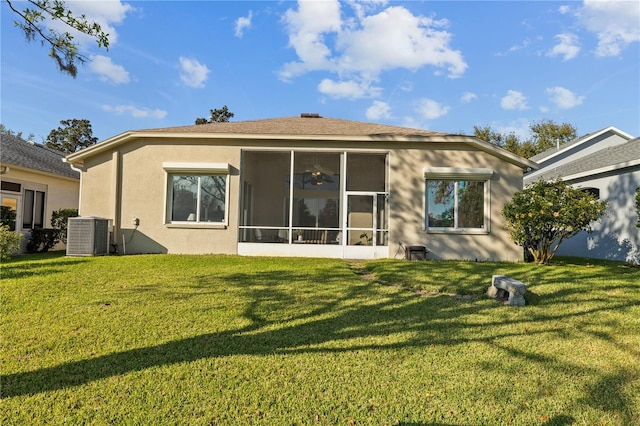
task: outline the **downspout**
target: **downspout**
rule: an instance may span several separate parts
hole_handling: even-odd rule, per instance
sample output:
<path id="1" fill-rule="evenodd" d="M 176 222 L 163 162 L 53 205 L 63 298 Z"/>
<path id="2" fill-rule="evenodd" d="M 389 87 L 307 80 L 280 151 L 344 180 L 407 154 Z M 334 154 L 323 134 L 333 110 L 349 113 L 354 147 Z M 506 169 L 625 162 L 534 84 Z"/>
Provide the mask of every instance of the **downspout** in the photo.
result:
<path id="1" fill-rule="evenodd" d="M 113 178 L 112 185 L 113 203 L 112 207 L 113 227 L 113 242 L 115 243 L 119 241 L 120 237 L 124 238 L 124 234 L 122 234 L 121 229 L 121 170 L 121 156 L 119 151 L 114 151 L 112 155 L 113 164 L 112 173 Z"/>
<path id="2" fill-rule="evenodd" d="M 82 188 L 83 170 L 75 166 L 67 161 L 66 158 L 63 158 L 63 162 L 69 164 L 70 168 L 75 171 L 79 173 L 80 179 L 79 185 L 78 212 L 78 216 L 82 216 L 81 212 L 82 200 Z"/>

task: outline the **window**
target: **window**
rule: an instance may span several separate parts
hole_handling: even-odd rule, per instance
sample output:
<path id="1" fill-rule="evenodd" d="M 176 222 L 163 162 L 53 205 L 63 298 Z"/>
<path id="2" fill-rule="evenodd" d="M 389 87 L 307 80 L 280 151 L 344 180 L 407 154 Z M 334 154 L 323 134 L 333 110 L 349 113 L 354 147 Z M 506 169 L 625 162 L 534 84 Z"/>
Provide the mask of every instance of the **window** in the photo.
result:
<path id="1" fill-rule="evenodd" d="M 228 165 L 202 164 L 192 165 L 165 163 L 163 166 L 168 173 L 167 222 L 172 223 L 221 224 L 227 224 L 228 188 Z"/>
<path id="2" fill-rule="evenodd" d="M 24 193 L 23 223 L 22 228 L 25 229 L 44 228 L 44 207 L 45 193 L 41 191 L 30 190 L 26 189 Z"/>
<path id="3" fill-rule="evenodd" d="M 489 180 L 492 174 L 491 170 L 479 169 L 425 168 L 426 183 L 425 198 L 426 213 L 425 218 L 425 229 L 430 230 L 442 231 L 449 230 L 453 231 L 478 230 L 488 232 Z"/>
<path id="4" fill-rule="evenodd" d="M 600 191 L 598 188 L 594 188 L 590 187 L 588 188 L 582 188 L 582 192 L 583 191 L 592 195 L 597 199 L 599 200 L 600 198 Z"/>

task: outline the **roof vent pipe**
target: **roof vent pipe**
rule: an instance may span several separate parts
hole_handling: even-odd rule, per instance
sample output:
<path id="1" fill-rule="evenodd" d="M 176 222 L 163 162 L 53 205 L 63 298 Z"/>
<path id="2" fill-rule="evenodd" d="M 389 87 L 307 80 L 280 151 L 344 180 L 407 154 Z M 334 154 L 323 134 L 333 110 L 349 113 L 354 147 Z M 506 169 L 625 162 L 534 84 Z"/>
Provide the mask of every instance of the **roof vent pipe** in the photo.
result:
<path id="1" fill-rule="evenodd" d="M 300 117 L 303 118 L 320 118 L 322 117 L 318 114 L 320 113 L 301 113 Z"/>

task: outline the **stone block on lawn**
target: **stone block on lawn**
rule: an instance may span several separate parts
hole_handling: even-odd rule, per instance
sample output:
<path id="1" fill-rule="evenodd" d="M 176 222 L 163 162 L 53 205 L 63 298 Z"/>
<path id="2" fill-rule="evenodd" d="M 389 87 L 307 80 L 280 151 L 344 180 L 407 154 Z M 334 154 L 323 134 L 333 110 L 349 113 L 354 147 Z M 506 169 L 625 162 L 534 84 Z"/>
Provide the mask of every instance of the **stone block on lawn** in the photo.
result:
<path id="1" fill-rule="evenodd" d="M 492 275 L 492 284 L 487 291 L 487 295 L 492 298 L 502 299 L 507 297 L 508 293 L 508 304 L 516 306 L 525 306 L 525 301 L 524 296 L 527 292 L 527 288 L 525 284 L 512 278 L 502 275 Z"/>

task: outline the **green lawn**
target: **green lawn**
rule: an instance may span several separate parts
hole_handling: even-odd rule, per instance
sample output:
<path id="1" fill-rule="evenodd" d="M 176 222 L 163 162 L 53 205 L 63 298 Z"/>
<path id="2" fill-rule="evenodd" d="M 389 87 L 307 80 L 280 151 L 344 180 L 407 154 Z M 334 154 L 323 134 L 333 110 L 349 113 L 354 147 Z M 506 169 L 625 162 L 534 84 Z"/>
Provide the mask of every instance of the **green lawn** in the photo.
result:
<path id="1" fill-rule="evenodd" d="M 640 269 L 614 263 L 560 259 L 547 268 L 524 264 L 382 260 L 361 262 L 335 260 L 163 255 L 81 258 L 47 255 L 16 257 L 2 265 L 1 335 L 2 339 L 0 424 L 16 424 L 283 425 L 500 425 L 640 425 Z M 508 275 L 528 284 L 527 307 L 512 307 L 484 297 L 493 273 Z"/>

